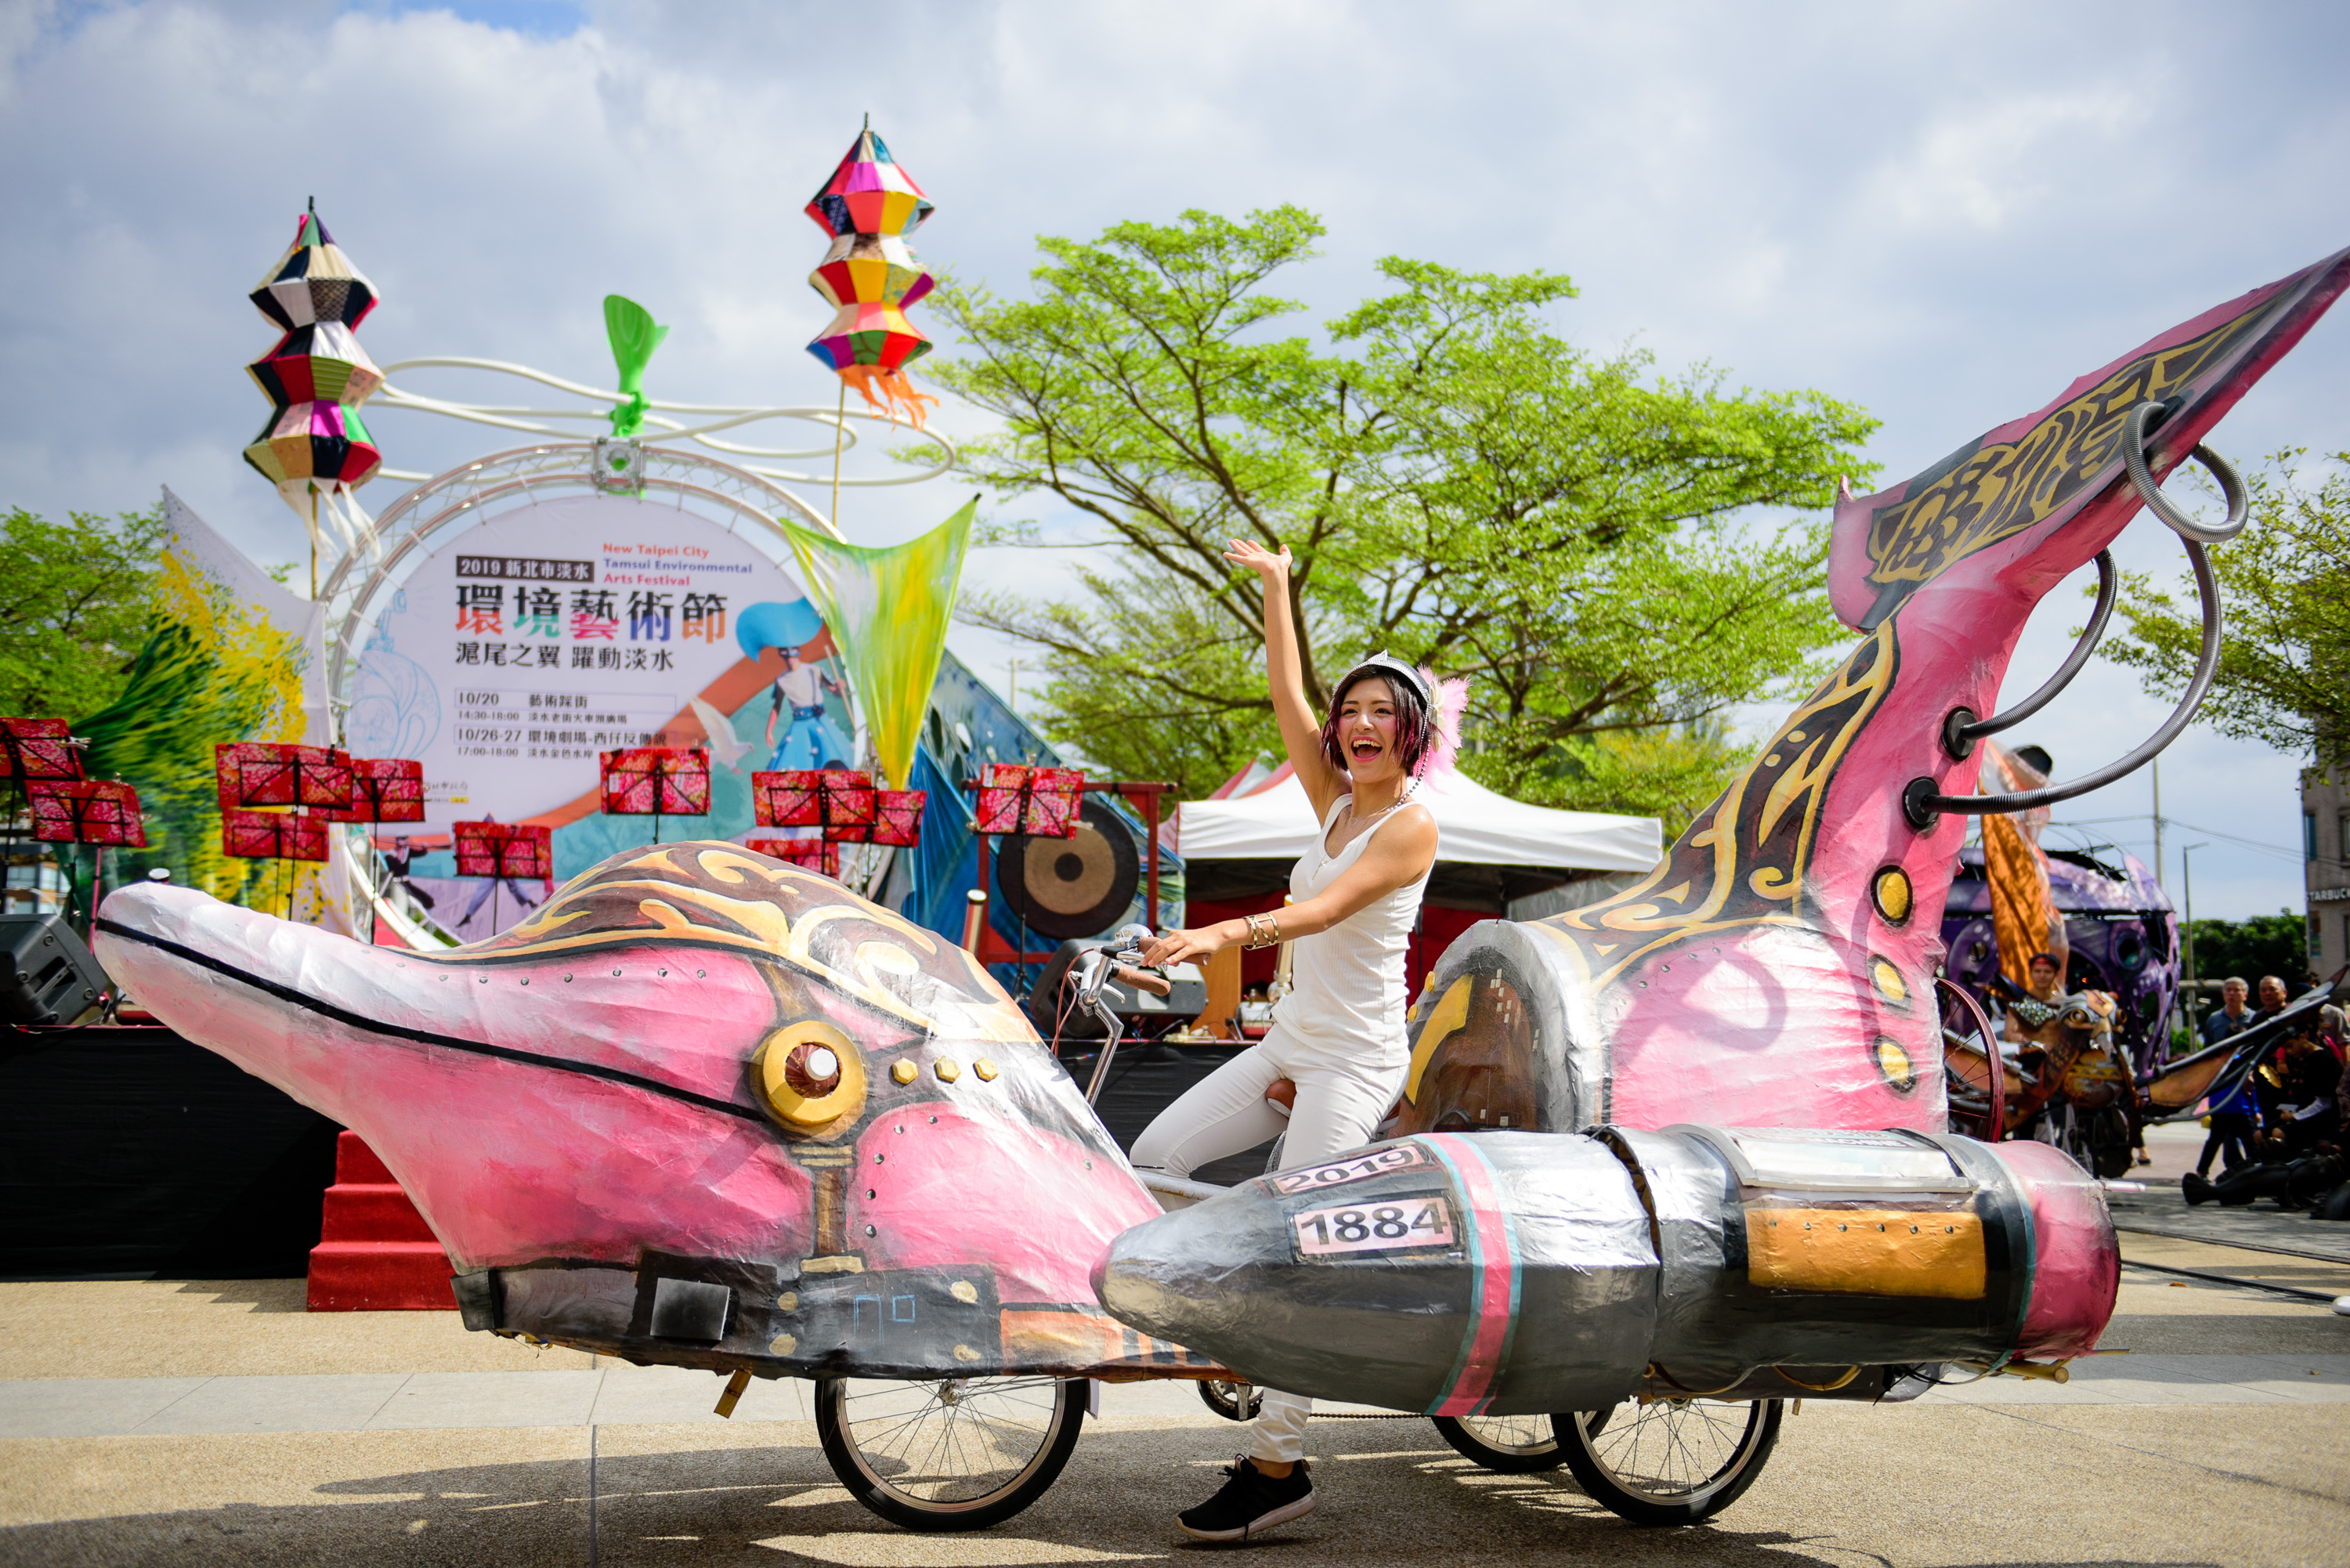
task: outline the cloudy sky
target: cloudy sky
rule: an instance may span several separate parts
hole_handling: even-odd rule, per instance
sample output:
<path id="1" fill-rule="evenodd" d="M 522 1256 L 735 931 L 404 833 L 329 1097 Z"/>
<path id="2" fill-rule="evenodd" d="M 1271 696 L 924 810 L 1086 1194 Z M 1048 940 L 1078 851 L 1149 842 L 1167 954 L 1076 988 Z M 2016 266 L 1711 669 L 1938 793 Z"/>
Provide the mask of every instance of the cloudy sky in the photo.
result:
<path id="1" fill-rule="evenodd" d="M 1284 285 L 1321 313 L 1358 300 L 1390 253 L 1483 269 L 1550 267 L 1582 286 L 1558 324 L 1579 342 L 1646 345 L 1669 368 L 1707 359 L 1741 384 L 1820 388 L 1875 411 L 1884 481 L 1906 475 L 2172 323 L 2350 244 L 2350 12 L 2332 4 L 1454 5 L 1444 8 L 1286 0 L 1166 5 L 400 4 L 0 4 L 0 504 L 107 512 L 147 504 L 167 483 L 260 559 L 296 559 L 300 529 L 237 455 L 265 408 L 242 369 L 272 338 L 245 299 L 309 196 L 386 299 L 363 333 L 377 360 L 452 353 L 521 361 L 584 381 L 609 382 L 598 300 L 619 290 L 675 327 L 650 377 L 655 395 L 707 402 L 828 402 L 833 387 L 801 348 L 829 314 L 803 281 L 822 244 L 799 210 L 868 113 L 940 206 L 920 240 L 926 260 L 1017 291 L 1039 233 L 1087 235 L 1115 221 L 1299 202 L 1329 223 L 1325 256 Z M 2166 760 L 2169 879 L 2194 840 L 2197 913 L 2233 916 L 2301 904 L 2294 761 L 2195 731 Z M 2350 447 L 2350 311 L 2329 319 L 2223 423 L 2213 440 L 2229 454 Z M 2161 717 L 2128 676 L 2100 664 L 2031 729 L 2068 774 L 2127 748 Z M 393 467 L 431 472 L 505 444 L 495 433 L 390 410 L 373 421 Z M 912 490 L 858 493 L 842 516 L 852 536 L 888 543 L 940 519 L 965 493 L 946 477 Z M 2085 831 L 2151 853 L 2144 774 L 2064 808 Z M 2026 634 L 2009 693 L 2027 691 L 2060 655 L 2081 607 L 2060 593 Z M 2125 564 L 2170 571 L 2177 548 L 2144 518 L 2119 548 Z M 1039 580 L 1039 562 L 1005 550 L 974 566 L 986 583 Z M 956 649 L 999 680 L 1012 649 L 960 628 Z M 452 377 L 417 389 L 500 398 Z"/>

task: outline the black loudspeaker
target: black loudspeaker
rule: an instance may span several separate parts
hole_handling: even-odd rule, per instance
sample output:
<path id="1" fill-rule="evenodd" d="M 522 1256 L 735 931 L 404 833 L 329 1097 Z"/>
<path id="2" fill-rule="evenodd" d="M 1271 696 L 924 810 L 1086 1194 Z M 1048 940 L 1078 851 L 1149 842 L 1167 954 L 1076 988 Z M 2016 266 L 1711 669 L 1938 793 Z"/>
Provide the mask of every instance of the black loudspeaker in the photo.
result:
<path id="1" fill-rule="evenodd" d="M 998 864 L 998 881 L 1008 909 L 1029 930 L 1059 940 L 1102 935 L 1124 920 L 1135 901 L 1141 877 L 1141 854 L 1137 843 L 1137 829 L 1110 805 L 1093 794 L 1082 797 L 1080 825 L 1073 838 L 1010 835 L 1003 840 Z"/>
<path id="2" fill-rule="evenodd" d="M 70 1023 L 97 1009 L 110 982 L 81 938 L 57 914 L 0 915 L 0 1021 L 16 1024 L 52 1024 Z"/>

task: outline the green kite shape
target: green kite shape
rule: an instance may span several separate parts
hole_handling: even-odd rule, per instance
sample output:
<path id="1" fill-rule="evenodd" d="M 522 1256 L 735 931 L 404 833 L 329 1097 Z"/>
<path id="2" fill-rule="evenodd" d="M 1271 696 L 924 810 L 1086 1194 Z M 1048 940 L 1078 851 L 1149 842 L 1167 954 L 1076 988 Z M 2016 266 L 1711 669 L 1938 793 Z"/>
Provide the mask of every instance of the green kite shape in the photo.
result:
<path id="1" fill-rule="evenodd" d="M 643 375 L 650 358 L 671 328 L 657 325 L 649 310 L 633 301 L 615 294 L 605 296 L 604 312 L 608 334 L 619 371 L 619 389 L 628 400 L 615 407 L 608 415 L 615 438 L 634 438 L 643 427 L 649 404 L 642 389 Z"/>

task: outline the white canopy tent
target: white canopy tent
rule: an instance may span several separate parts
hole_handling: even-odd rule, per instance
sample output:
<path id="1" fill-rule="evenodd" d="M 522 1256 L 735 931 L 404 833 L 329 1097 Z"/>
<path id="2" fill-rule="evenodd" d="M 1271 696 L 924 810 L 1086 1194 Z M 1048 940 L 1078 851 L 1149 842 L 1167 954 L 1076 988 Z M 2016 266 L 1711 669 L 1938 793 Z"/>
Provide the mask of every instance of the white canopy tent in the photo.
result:
<path id="1" fill-rule="evenodd" d="M 1440 830 L 1439 861 L 1443 862 L 1596 871 L 1648 871 L 1661 858 L 1661 824 L 1655 818 L 1547 809 L 1513 801 L 1484 788 L 1453 770 L 1422 780 L 1413 794 L 1434 813 Z M 1187 861 L 1233 859 L 1295 860 L 1313 844 L 1318 825 L 1302 784 L 1285 768 L 1276 781 L 1238 798 L 1180 803 L 1177 816 L 1177 846 Z"/>

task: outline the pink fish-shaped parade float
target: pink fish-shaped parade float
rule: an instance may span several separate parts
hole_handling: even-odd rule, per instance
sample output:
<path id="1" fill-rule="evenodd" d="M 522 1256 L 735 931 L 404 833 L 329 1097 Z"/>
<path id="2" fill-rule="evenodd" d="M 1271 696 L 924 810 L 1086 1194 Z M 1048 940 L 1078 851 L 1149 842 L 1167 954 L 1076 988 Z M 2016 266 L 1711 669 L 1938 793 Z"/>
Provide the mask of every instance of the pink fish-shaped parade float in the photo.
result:
<path id="1" fill-rule="evenodd" d="M 1394 1141 L 1315 1172 L 1263 1178 L 1126 1233 L 1097 1282 L 1112 1314 L 1274 1387 L 1451 1417 L 1605 1408 L 1624 1397 L 1902 1397 L 1929 1386 L 1937 1364 L 2060 1361 L 2093 1349 L 2113 1309 L 2119 1259 L 2100 1189 L 2066 1157 L 2043 1144 L 1982 1144 L 1950 1136 L 1937 992 L 1940 914 L 1969 822 L 1953 797 L 1970 793 L 1970 725 L 1990 713 L 2025 619 L 2047 591 L 2104 551 L 2143 503 L 2124 460 L 2135 411 L 2151 481 L 2177 464 L 2350 284 L 2348 250 L 2173 328 L 1901 485 L 1837 503 L 1828 571 L 1833 606 L 1865 639 L 1639 884 L 1605 901 L 1536 921 L 1480 923 L 1448 949 L 1413 1014 L 1410 1071 Z"/>
<path id="2" fill-rule="evenodd" d="M 2121 452 L 2132 410 L 2160 405 L 2147 461 L 2166 473 L 2350 282 L 2349 251 L 2184 324 L 1899 487 L 1838 504 L 1829 579 L 1835 608 L 1866 638 L 1639 887 L 1543 922 L 1480 924 L 1450 949 L 1418 1008 L 1399 1139 L 1316 1170 L 1263 1178 L 1164 1217 L 1016 1007 L 967 954 L 827 880 L 727 844 L 687 843 L 620 854 L 579 877 L 513 931 L 448 953 L 383 950 L 165 887 L 123 888 L 102 906 L 99 950 L 110 973 L 166 1023 L 363 1136 L 408 1190 L 452 1258 L 466 1325 L 650 1361 L 775 1376 L 930 1378 L 951 1407 L 970 1378 L 1242 1375 L 1269 1386 L 1440 1415 L 1602 1409 L 1624 1398 L 1899 1397 L 1928 1386 L 1939 1365 L 2070 1357 L 2092 1349 L 2112 1310 L 2118 1262 L 2100 1189 L 2056 1150 L 1950 1137 L 1934 987 L 1940 907 L 1966 825 L 1947 802 L 1971 772 L 1964 727 L 1989 708 L 2032 606 L 2111 541 L 2138 505 Z M 930 1528 L 992 1523 L 1047 1485 L 1059 1462 L 1025 1461 L 1012 1492 L 931 1515 Z M 853 1493 L 895 1519 L 879 1474 L 845 1451 L 833 1459 Z"/>
<path id="3" fill-rule="evenodd" d="M 1101 1314 L 1087 1276 L 1118 1232 L 1159 1210 L 1016 1006 L 966 952 L 816 875 L 726 843 L 687 843 L 620 854 L 572 880 L 526 921 L 491 940 L 442 954 L 379 949 L 165 886 L 121 889 L 103 906 L 99 946 L 111 974 L 177 1029 L 359 1134 L 398 1178 L 450 1254 L 467 1324 L 642 1360 L 775 1375 L 952 1376 L 1206 1369 L 1177 1348 L 1144 1342 Z"/>

